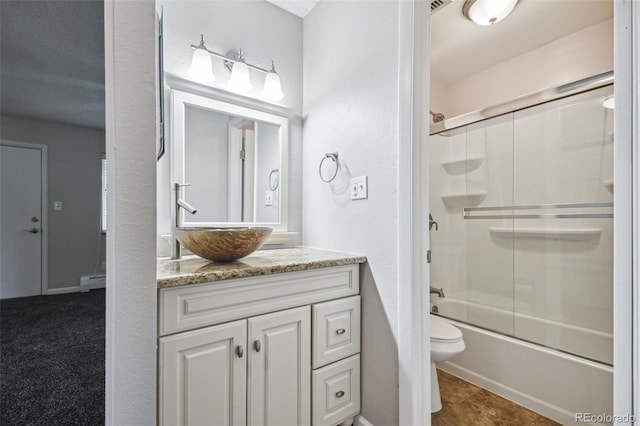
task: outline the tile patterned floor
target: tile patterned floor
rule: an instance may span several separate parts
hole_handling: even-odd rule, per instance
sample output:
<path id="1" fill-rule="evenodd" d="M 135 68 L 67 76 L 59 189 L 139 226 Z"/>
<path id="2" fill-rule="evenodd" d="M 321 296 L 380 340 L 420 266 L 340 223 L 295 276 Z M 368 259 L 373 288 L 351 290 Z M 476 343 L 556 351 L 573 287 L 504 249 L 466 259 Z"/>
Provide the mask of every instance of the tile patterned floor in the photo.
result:
<path id="1" fill-rule="evenodd" d="M 438 376 L 443 407 L 440 412 L 432 414 L 432 426 L 488 425 L 513 426 L 536 425 L 560 425 L 553 421 L 536 413 L 443 371 L 438 370 Z"/>

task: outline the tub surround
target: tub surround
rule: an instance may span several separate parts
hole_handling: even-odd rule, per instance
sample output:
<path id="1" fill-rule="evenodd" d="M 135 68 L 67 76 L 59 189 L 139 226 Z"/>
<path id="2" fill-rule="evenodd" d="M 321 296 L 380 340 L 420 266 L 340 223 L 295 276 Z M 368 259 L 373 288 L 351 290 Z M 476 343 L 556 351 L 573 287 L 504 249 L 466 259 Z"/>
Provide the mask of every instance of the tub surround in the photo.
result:
<path id="1" fill-rule="evenodd" d="M 346 265 L 365 263 L 367 258 L 362 255 L 352 254 L 306 247 L 295 247 L 286 249 L 260 250 L 240 260 L 229 263 L 215 263 L 196 256 L 184 256 L 183 259 L 173 260 L 166 258 L 159 258 L 157 264 L 157 288 L 164 288 L 232 279 L 253 277 L 257 276 L 300 271 Z"/>

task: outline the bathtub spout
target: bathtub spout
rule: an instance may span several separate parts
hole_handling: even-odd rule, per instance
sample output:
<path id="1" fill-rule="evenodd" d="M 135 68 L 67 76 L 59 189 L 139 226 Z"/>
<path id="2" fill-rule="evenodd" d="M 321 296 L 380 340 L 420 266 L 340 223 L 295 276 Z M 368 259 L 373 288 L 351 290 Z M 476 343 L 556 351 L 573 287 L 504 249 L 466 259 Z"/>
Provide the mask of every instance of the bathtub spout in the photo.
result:
<path id="1" fill-rule="evenodd" d="M 431 286 L 430 289 L 430 294 L 437 294 L 439 298 L 444 298 L 445 296 L 444 292 L 442 288 L 439 289 Z"/>

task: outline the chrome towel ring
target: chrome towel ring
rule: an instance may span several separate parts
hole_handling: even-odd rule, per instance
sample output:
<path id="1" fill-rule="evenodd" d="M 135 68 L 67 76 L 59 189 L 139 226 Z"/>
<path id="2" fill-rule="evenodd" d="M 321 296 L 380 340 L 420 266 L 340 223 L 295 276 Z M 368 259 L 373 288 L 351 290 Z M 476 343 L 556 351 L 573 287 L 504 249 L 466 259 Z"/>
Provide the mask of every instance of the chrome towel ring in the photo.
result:
<path id="1" fill-rule="evenodd" d="M 333 152 L 335 153 L 326 153 L 322 159 L 319 166 L 319 172 L 320 178 L 323 182 L 328 183 L 332 182 L 335 178 L 338 172 L 339 165 L 338 164 L 338 152 Z M 332 175 L 327 179 L 323 176 L 322 171 L 322 166 L 325 160 L 328 160 L 326 159 L 330 159 L 334 162 L 335 166 L 335 169 Z"/>
<path id="2" fill-rule="evenodd" d="M 269 187 L 271 191 L 275 191 L 278 188 L 279 184 L 279 169 L 272 169 L 269 175 Z M 273 178 L 274 174 L 275 176 L 275 181 Z"/>

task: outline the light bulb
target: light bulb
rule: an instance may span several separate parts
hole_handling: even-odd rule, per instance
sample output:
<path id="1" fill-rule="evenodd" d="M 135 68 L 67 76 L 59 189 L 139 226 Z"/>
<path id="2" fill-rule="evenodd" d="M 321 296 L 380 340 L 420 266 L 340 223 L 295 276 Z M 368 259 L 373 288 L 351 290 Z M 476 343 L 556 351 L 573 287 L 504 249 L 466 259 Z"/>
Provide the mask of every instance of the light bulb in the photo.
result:
<path id="1" fill-rule="evenodd" d="M 279 77 L 275 70 L 274 64 L 272 60 L 271 70 L 267 74 L 265 78 L 264 88 L 262 93 L 262 97 L 266 100 L 271 101 L 277 101 L 281 100 L 285 96 L 281 89 L 281 82 Z"/>
<path id="2" fill-rule="evenodd" d="M 519 0 L 467 0 L 463 7 L 463 14 L 469 19 L 479 25 L 486 26 L 494 24 L 501 21 L 509 15 L 517 4 Z"/>
<path id="3" fill-rule="evenodd" d="M 212 65 L 210 56 L 208 52 L 202 48 L 196 48 L 193 53 L 191 66 L 188 73 L 192 79 L 202 82 L 211 82 L 215 80 L 215 77 L 212 71 Z"/>
<path id="4" fill-rule="evenodd" d="M 240 59 L 234 63 L 231 73 L 231 77 L 228 84 L 230 90 L 240 93 L 246 93 L 252 90 L 253 87 L 250 81 L 248 65 L 241 59 Z"/>

